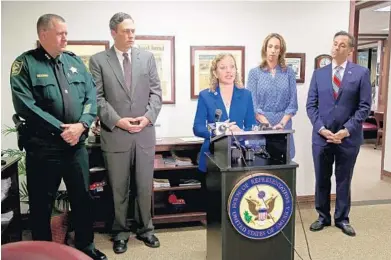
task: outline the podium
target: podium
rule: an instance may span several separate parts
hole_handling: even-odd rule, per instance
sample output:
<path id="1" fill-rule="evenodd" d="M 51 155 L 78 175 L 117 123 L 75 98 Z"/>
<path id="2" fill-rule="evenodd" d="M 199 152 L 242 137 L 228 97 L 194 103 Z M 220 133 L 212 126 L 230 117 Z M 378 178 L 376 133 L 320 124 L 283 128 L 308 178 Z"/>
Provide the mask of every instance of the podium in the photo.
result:
<path id="1" fill-rule="evenodd" d="M 210 152 L 207 156 L 207 163 L 208 171 L 206 176 L 207 198 L 207 260 L 263 259 L 286 260 L 294 259 L 295 217 L 296 185 L 296 169 L 298 165 L 290 159 L 289 150 L 290 136 L 295 131 L 291 130 L 267 130 L 263 131 L 252 131 L 221 135 L 211 139 Z M 258 152 L 259 148 L 255 148 L 255 156 L 251 157 L 244 154 L 252 154 L 251 144 L 262 144 L 266 155 Z M 239 150 L 244 156 L 248 161 L 236 158 Z"/>

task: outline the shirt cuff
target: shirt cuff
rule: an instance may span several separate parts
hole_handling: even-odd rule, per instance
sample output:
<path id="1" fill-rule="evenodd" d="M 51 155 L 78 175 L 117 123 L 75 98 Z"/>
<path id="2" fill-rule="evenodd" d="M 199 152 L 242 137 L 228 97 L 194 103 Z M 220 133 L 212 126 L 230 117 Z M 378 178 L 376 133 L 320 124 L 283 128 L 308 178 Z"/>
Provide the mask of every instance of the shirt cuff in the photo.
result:
<path id="1" fill-rule="evenodd" d="M 350 135 L 350 134 L 347 128 L 344 128 L 344 131 L 345 129 L 347 133 L 347 137 L 351 136 Z"/>
<path id="2" fill-rule="evenodd" d="M 261 109 L 256 109 L 256 112 L 259 114 L 264 115 L 264 111 Z"/>
<path id="3" fill-rule="evenodd" d="M 326 129 L 323 125 L 318 131 L 319 134 L 322 130 Z"/>

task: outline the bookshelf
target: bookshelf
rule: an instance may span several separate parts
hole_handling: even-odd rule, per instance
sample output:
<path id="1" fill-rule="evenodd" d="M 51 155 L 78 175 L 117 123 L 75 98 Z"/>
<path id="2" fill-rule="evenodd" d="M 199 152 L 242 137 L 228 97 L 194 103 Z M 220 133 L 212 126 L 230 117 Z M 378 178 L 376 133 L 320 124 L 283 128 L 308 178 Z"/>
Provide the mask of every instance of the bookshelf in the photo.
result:
<path id="1" fill-rule="evenodd" d="M 11 157 L 2 158 L 6 163 L 2 166 L 1 173 L 1 180 L 10 180 L 10 186 L 8 190 L 7 195 L 1 203 L 2 222 L 1 225 L 1 243 L 3 244 L 20 241 L 22 240 L 21 210 L 20 209 L 19 187 L 18 168 L 18 161 L 21 159 L 18 157 L 13 158 Z M 3 214 L 9 214 L 11 213 L 13 217 L 6 221 L 3 221 Z"/>
<path id="2" fill-rule="evenodd" d="M 188 138 L 181 139 L 181 137 L 169 137 L 158 139 L 156 143 L 154 178 L 159 179 L 166 179 L 170 180 L 170 187 L 154 187 L 154 192 L 152 198 L 152 215 L 154 224 L 172 223 L 189 222 L 198 221 L 202 222 L 206 221 L 206 213 L 205 202 L 199 199 L 201 192 L 201 180 L 204 176 L 198 172 L 196 163 L 198 154 L 202 145 L 202 141 L 186 141 Z M 98 218 L 95 221 L 95 227 L 103 227 L 105 223 L 109 223 L 107 213 L 112 205 L 112 200 L 108 197 L 112 193 L 107 191 L 110 187 L 106 186 L 106 191 L 102 192 L 100 197 L 95 195 L 95 201 L 96 207 L 101 214 L 97 214 Z M 104 163 L 100 145 L 96 143 L 87 143 L 87 148 L 89 152 L 90 168 L 99 167 L 104 167 Z M 193 165 L 175 165 L 165 163 L 164 158 L 170 155 L 173 150 L 182 156 L 190 159 Z M 176 196 L 178 200 L 182 199 L 186 202 L 185 205 L 173 205 L 167 202 L 170 195 Z M 182 185 L 180 180 L 190 180 L 188 179 L 199 181 L 199 183 Z M 99 177 L 91 178 L 95 181 L 102 178 L 107 180 L 106 172 Z M 133 213 L 134 205 L 130 205 L 130 217 Z"/>

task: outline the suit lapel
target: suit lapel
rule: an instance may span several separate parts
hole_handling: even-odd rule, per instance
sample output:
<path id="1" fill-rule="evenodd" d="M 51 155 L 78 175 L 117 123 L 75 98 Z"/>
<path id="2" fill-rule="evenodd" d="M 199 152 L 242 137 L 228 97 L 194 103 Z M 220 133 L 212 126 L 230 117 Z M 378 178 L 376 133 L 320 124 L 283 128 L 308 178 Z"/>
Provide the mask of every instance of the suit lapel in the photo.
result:
<path id="1" fill-rule="evenodd" d="M 346 65 L 346 66 L 343 77 L 341 83 L 341 85 L 339 91 L 337 100 L 339 99 L 343 91 L 344 87 L 347 83 L 352 75 L 351 69 L 353 68 L 353 63 L 352 63 L 348 61 Z"/>
<path id="2" fill-rule="evenodd" d="M 125 86 L 124 78 L 122 69 L 121 68 L 120 64 L 115 51 L 114 46 L 107 52 L 108 58 L 108 62 L 112 69 L 115 75 L 121 86 L 128 95 L 130 98 L 130 94 L 129 91 Z"/>
<path id="3" fill-rule="evenodd" d="M 233 92 L 231 104 L 230 109 L 229 118 L 233 117 L 232 116 L 232 113 L 234 113 L 240 105 L 243 105 L 241 101 L 243 91 L 239 91 L 239 89 L 235 86 L 234 85 L 234 90 Z"/>
<path id="4" fill-rule="evenodd" d="M 210 92 L 211 96 L 212 95 L 216 109 L 221 109 L 222 111 L 222 115 L 220 121 L 226 121 L 228 118 L 227 112 L 225 108 L 225 106 L 223 100 L 221 96 L 220 88 L 217 85 L 215 92 Z"/>
<path id="5" fill-rule="evenodd" d="M 140 67 L 141 69 L 140 62 L 140 56 L 139 58 L 140 53 L 139 49 L 135 48 L 132 48 L 131 51 L 131 60 L 132 74 L 131 79 L 132 77 L 131 86 L 131 92 L 130 94 L 132 98 L 134 95 L 135 89 L 137 85 L 137 81 L 140 75 Z"/>
<path id="6" fill-rule="evenodd" d="M 332 65 L 331 63 L 325 67 L 325 71 L 324 69 L 325 74 L 324 77 L 328 79 L 324 81 L 327 82 L 329 82 L 329 86 L 328 87 L 330 94 L 333 100 L 334 98 L 334 92 L 332 83 L 333 77 L 333 72 Z"/>

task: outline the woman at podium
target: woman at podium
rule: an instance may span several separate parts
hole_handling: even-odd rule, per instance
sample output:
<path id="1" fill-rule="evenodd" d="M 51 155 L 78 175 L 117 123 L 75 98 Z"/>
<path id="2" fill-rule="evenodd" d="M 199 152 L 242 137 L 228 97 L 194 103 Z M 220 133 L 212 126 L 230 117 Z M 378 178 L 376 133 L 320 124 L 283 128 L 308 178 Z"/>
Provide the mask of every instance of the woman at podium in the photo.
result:
<path id="1" fill-rule="evenodd" d="M 230 130 L 235 131 L 251 130 L 253 125 L 256 123 L 253 102 L 250 91 L 244 88 L 238 72 L 235 59 L 232 54 L 224 53 L 216 56 L 211 64 L 210 71 L 210 77 L 209 88 L 202 90 L 199 94 L 197 108 L 193 126 L 194 135 L 205 139 L 200 151 L 199 164 L 199 170 L 205 173 L 207 169 L 205 153 L 209 153 L 210 137 L 210 132 L 208 128 L 208 124 L 213 124 L 217 122 L 226 122 Z"/>
<path id="2" fill-rule="evenodd" d="M 293 67 L 286 65 L 285 59 L 286 49 L 286 43 L 282 36 L 276 33 L 272 33 L 265 38 L 261 51 L 262 59 L 261 65 L 250 70 L 248 77 L 247 89 L 251 90 L 257 121 L 263 124 L 267 124 L 273 127 L 273 129 L 292 129 L 292 122 L 291 118 L 295 115 L 298 109 L 296 82 L 296 73 Z M 290 135 L 290 158 L 293 159 L 295 155 L 295 149 L 293 135 Z"/>

